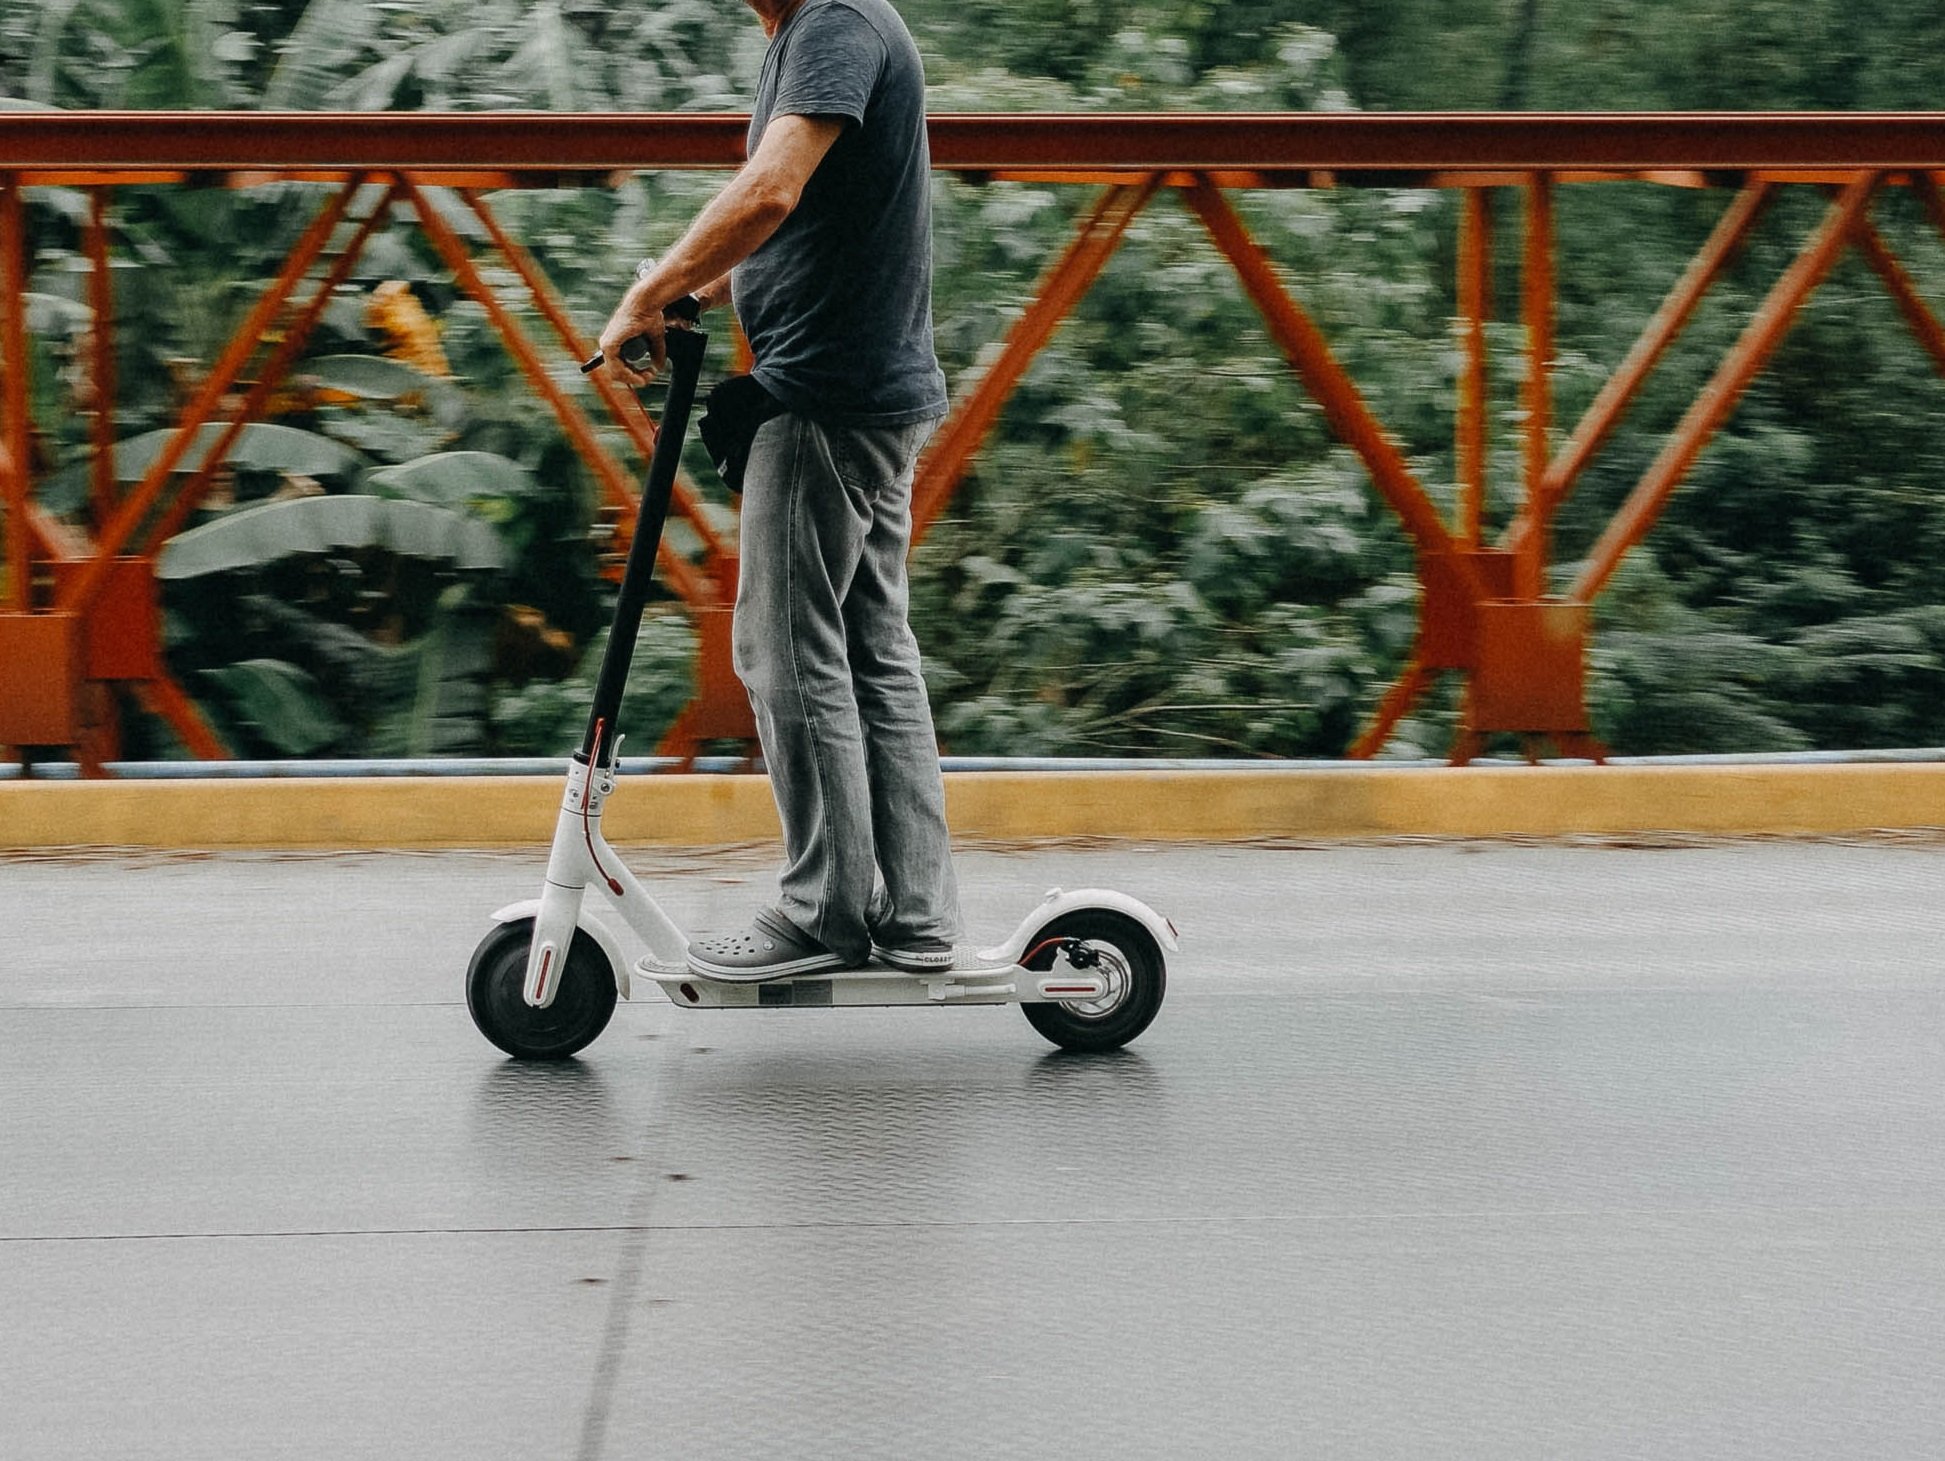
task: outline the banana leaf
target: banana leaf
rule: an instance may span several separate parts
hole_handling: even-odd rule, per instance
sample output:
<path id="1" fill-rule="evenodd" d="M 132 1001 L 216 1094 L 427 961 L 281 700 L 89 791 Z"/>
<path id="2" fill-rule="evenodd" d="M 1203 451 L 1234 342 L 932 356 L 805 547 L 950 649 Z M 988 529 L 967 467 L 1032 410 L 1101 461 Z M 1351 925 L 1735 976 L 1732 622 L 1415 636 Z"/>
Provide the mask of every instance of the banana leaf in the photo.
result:
<path id="1" fill-rule="evenodd" d="M 526 497 L 534 492 L 537 483 L 529 470 L 519 463 L 494 453 L 482 451 L 456 451 L 430 455 L 369 473 L 366 486 L 381 495 L 449 507 L 476 505 L 489 499 Z"/>
<path id="2" fill-rule="evenodd" d="M 261 104 L 268 110 L 307 110 L 322 106 L 328 93 L 339 84 L 343 69 L 358 57 L 383 20 L 383 9 L 364 0 L 311 0 L 286 38 L 279 61 L 266 84 Z"/>
<path id="3" fill-rule="evenodd" d="M 256 735 L 285 756 L 305 756 L 331 745 L 345 734 L 345 726 L 332 711 L 314 679 L 301 668 L 277 659 L 253 659 L 201 672 L 204 679 L 216 686 L 229 708 L 231 720 L 254 731 Z"/>
<path id="4" fill-rule="evenodd" d="M 320 427 L 323 432 L 368 454 L 393 462 L 408 462 L 435 452 L 449 437 L 449 433 L 422 417 L 401 415 L 387 410 L 363 410 L 347 408 L 325 408 L 318 413 Z M 379 495 L 411 495 L 383 493 Z"/>
<path id="5" fill-rule="evenodd" d="M 389 401 L 412 395 L 425 395 L 445 384 L 407 364 L 384 356 L 357 354 L 336 354 L 305 360 L 296 372 L 324 387 L 371 400 Z"/>
<path id="6" fill-rule="evenodd" d="M 86 226 L 91 214 L 91 203 L 88 195 L 84 190 L 55 186 L 34 186 L 23 190 L 28 204 L 48 209 L 66 221 L 77 226 Z M 7 105 L 0 101 L 0 109 Z"/>
<path id="7" fill-rule="evenodd" d="M 338 552 L 349 549 L 379 547 L 408 556 L 449 560 L 462 571 L 496 570 L 506 565 L 506 551 L 492 529 L 457 512 L 420 503 L 353 494 L 291 499 L 233 512 L 170 540 L 158 560 L 157 577 L 167 580 L 191 579 L 207 574 L 254 568 L 294 554 Z"/>
<path id="8" fill-rule="evenodd" d="M 409 644 L 387 652 L 400 676 L 400 692 L 371 730 L 368 755 L 421 757 L 477 752 L 483 745 L 487 706 L 485 680 L 491 669 L 493 616 L 469 603 L 465 585 L 454 585 L 441 596 L 439 612 L 430 629 Z"/>
<path id="9" fill-rule="evenodd" d="M 57 334 L 69 335 L 88 326 L 93 320 L 92 310 L 86 305 L 59 295 L 39 292 L 29 292 L 23 295 L 27 328 L 31 335 L 41 337 Z"/>
<path id="10" fill-rule="evenodd" d="M 351 475 L 360 465 L 357 455 L 346 447 L 319 434 L 277 424 L 254 422 L 245 424 L 225 456 L 228 463 L 248 469 L 315 477 Z M 144 476 L 176 433 L 176 428 L 165 428 L 131 437 L 117 444 L 115 459 L 117 477 L 124 481 L 136 481 Z M 175 469 L 179 472 L 196 471 L 225 428 L 223 423 L 206 423 Z"/>

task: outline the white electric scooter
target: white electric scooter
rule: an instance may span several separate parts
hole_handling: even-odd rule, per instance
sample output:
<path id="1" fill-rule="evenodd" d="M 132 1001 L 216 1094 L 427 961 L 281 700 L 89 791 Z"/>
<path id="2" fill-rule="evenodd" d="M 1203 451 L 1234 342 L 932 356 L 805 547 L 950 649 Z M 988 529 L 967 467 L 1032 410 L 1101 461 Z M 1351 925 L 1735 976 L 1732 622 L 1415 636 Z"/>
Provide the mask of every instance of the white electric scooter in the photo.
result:
<path id="1" fill-rule="evenodd" d="M 1113 1051 L 1137 1037 L 1156 1016 L 1165 992 L 1165 950 L 1178 949 L 1174 926 L 1141 901 L 1116 891 L 1051 891 L 1002 944 L 980 952 L 977 967 L 918 975 L 873 962 L 859 969 L 751 983 L 718 981 L 691 972 L 686 961 L 687 939 L 610 847 L 601 833 L 602 808 L 614 790 L 621 737 L 615 726 L 703 360 L 706 336 L 693 329 L 693 300 L 672 306 L 666 343 L 671 372 L 668 394 L 584 740 L 571 761 L 541 897 L 500 908 L 472 959 L 467 978 L 467 1008 L 489 1041 L 518 1059 L 555 1061 L 573 1055 L 598 1037 L 640 973 L 680 1008 L 716 1008 L 1019 1004 L 1033 1027 L 1056 1045 L 1075 1051 Z M 623 358 L 637 364 L 646 341 L 625 345 Z"/>

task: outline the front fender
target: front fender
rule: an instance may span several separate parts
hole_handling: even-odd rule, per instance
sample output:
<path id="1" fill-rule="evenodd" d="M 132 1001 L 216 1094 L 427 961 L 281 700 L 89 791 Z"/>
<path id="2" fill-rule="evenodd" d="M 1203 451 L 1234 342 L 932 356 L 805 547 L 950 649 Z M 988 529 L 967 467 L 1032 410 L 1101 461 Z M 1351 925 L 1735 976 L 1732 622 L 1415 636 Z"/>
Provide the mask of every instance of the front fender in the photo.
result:
<path id="1" fill-rule="evenodd" d="M 599 920 L 591 916 L 584 905 L 577 919 L 577 926 L 594 938 L 606 956 L 614 973 L 619 996 L 624 1000 L 632 999 L 630 971 L 619 942 L 612 930 Z M 537 918 L 540 907 L 539 899 L 528 899 L 504 906 L 491 915 L 494 921 L 502 924 Z"/>
<path id="2" fill-rule="evenodd" d="M 1179 951 L 1179 943 L 1172 924 L 1148 905 L 1128 894 L 1106 889 L 1082 889 L 1067 891 L 1055 888 L 1037 905 L 1005 942 L 993 948 L 977 951 L 981 963 L 1014 964 L 1025 953 L 1042 928 L 1054 919 L 1067 913 L 1090 908 L 1106 909 L 1127 915 L 1147 928 L 1162 948 L 1171 953 Z"/>

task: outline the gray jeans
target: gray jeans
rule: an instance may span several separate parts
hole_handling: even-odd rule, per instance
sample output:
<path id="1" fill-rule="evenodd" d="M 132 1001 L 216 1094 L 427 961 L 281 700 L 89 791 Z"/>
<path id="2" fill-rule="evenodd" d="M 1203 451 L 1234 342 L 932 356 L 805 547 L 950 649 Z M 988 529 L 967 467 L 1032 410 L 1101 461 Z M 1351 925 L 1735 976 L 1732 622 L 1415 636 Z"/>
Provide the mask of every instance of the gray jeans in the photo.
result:
<path id="1" fill-rule="evenodd" d="M 741 519 L 741 569 L 734 616 L 734 666 L 750 696 L 782 824 L 785 852 L 780 909 L 792 921 L 838 955 L 863 962 L 873 935 L 865 920 L 876 877 L 881 874 L 891 910 L 876 932 L 881 944 L 958 939 L 959 911 L 934 729 L 908 614 L 907 558 L 914 461 L 938 422 L 892 427 L 830 426 L 790 413 L 765 424 L 755 438 L 746 470 Z"/>

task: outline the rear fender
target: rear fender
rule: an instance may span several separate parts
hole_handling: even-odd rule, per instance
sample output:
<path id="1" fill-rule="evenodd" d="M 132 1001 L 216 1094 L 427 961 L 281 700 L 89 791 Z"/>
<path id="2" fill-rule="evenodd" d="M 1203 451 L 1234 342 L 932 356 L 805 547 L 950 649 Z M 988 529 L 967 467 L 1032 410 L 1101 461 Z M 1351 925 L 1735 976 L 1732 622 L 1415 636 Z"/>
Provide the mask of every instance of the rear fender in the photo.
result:
<path id="1" fill-rule="evenodd" d="M 1147 928 L 1162 948 L 1171 953 L 1179 951 L 1177 935 L 1169 921 L 1139 899 L 1117 891 L 1101 889 L 1082 889 L 1067 891 L 1055 888 L 1037 905 L 1005 942 L 993 948 L 977 951 L 982 963 L 1015 965 L 1037 939 L 1041 929 L 1060 916 L 1084 909 L 1104 909 L 1124 914 Z"/>

